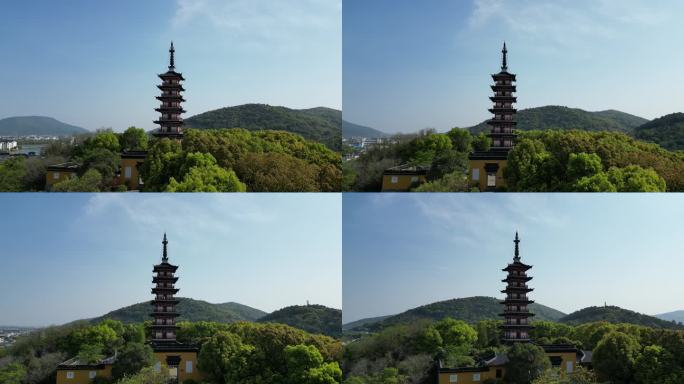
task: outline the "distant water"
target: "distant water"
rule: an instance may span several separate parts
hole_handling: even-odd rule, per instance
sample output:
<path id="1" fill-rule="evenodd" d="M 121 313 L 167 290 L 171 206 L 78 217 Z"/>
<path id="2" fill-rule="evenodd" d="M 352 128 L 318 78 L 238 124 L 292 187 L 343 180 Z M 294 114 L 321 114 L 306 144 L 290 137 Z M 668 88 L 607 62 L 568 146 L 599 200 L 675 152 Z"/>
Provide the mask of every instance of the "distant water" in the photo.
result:
<path id="1" fill-rule="evenodd" d="M 46 144 L 24 144 L 21 149 L 17 151 L 13 151 L 12 153 L 21 154 L 28 154 L 31 152 L 35 152 L 35 155 L 39 156 L 41 153 L 43 148 L 47 146 Z"/>

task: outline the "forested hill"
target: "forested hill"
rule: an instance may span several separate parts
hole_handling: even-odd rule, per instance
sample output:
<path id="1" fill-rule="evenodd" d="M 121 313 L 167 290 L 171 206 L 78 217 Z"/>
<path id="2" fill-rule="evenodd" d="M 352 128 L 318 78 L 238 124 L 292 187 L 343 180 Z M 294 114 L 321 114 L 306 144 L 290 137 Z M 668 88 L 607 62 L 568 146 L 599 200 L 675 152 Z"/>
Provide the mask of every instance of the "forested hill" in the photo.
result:
<path id="1" fill-rule="evenodd" d="M 305 306 L 289 306 L 262 317 L 257 321 L 264 323 L 280 323 L 295 327 L 306 331 L 310 333 L 322 334 L 334 337 L 340 337 L 342 329 L 342 314 L 341 310 L 327 307 L 320 305 L 307 305 Z"/>
<path id="2" fill-rule="evenodd" d="M 238 321 L 255 321 L 268 313 L 251 307 L 237 303 L 228 303 L 214 304 L 204 301 L 187 298 L 179 298 L 179 303 L 176 310 L 180 313 L 178 321 L 211 321 L 225 323 L 230 323 Z M 127 323 L 139 323 L 150 319 L 151 307 L 150 300 L 115 310 L 100 317 L 89 320 L 94 324 L 104 319 L 110 319 L 117 320 Z"/>
<path id="3" fill-rule="evenodd" d="M 30 135 L 53 136 L 69 136 L 75 134 L 89 133 L 87 129 L 64 123 L 53 118 L 41 116 L 23 116 L 19 117 L 11 117 L 0 119 L 0 136 L 26 136 Z"/>
<path id="4" fill-rule="evenodd" d="M 684 329 L 683 325 L 674 322 L 662 320 L 655 317 L 642 314 L 629 310 L 624 309 L 614 306 L 610 306 L 598 307 L 588 307 L 572 313 L 560 319 L 559 322 L 571 325 L 576 325 L 585 323 L 603 321 L 613 323 L 626 323 L 656 328 L 679 329 Z"/>
<path id="5" fill-rule="evenodd" d="M 202 129 L 237 128 L 243 128 L 251 131 L 258 130 L 277 130 L 290 132 L 298 134 L 306 139 L 325 144 L 329 148 L 336 151 L 341 151 L 341 134 L 342 116 L 341 111 L 322 107 L 296 110 L 280 106 L 272 106 L 264 104 L 247 104 L 243 105 L 223 108 L 195 115 L 184 120 L 186 127 Z"/>
<path id="6" fill-rule="evenodd" d="M 519 110 L 516 117 L 518 123 L 516 129 L 523 130 L 576 129 L 591 131 L 618 131 L 630 134 L 639 126 L 645 124 L 648 120 L 634 115 L 614 110 L 591 112 L 580 109 L 561 106 L 545 106 Z M 475 126 L 468 128 L 474 134 L 489 130 L 489 126 L 483 122 Z"/>
<path id="7" fill-rule="evenodd" d="M 640 126 L 635 129 L 634 135 L 637 139 L 656 143 L 665 148 L 671 150 L 684 150 L 684 113 L 672 113 L 655 119 Z"/>
<path id="8" fill-rule="evenodd" d="M 390 136 L 386 133 L 373 128 L 361 125 L 356 124 L 343 120 L 342 123 L 342 134 L 344 138 L 358 137 L 373 138 L 380 138 Z"/>
<path id="9" fill-rule="evenodd" d="M 490 297 L 479 297 L 474 297 L 454 299 L 438 302 L 418 307 L 373 323 L 368 323 L 353 330 L 363 330 L 378 331 L 389 326 L 408 323 L 423 319 L 438 321 L 446 317 L 450 317 L 456 319 L 472 323 L 476 322 L 480 320 L 491 319 L 497 320 L 502 318 L 498 315 L 502 310 L 502 306 L 498 299 Z M 534 320 L 541 320 L 556 321 L 564 316 L 564 313 L 537 303 L 534 303 L 529 306 L 531 312 L 535 314 Z"/>

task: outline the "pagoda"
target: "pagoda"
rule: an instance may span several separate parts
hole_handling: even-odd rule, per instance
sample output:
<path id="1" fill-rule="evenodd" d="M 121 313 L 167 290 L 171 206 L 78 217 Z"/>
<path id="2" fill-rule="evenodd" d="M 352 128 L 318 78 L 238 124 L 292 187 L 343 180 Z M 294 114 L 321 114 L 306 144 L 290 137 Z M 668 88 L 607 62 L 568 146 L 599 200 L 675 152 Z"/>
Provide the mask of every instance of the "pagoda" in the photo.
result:
<path id="1" fill-rule="evenodd" d="M 508 153 L 514 147 L 516 135 L 513 130 L 516 125 L 516 110 L 513 106 L 517 99 L 514 95 L 516 91 L 516 75 L 508 72 L 507 57 L 508 50 L 504 41 L 502 52 L 501 72 L 490 75 L 495 83 L 490 87 L 495 94 L 489 98 L 494 104 L 488 111 L 494 115 L 487 123 L 490 127 L 488 136 L 491 140 L 491 145 L 488 151 L 475 151 L 469 156 L 472 181 L 482 190 L 492 191 L 505 186 L 503 170 L 507 162 Z"/>
<path id="2" fill-rule="evenodd" d="M 178 328 L 175 324 L 175 318 L 180 315 L 176 312 L 175 306 L 180 302 L 174 296 L 179 290 L 174 286 L 178 279 L 174 275 L 178 267 L 169 263 L 168 259 L 167 246 L 168 242 L 165 233 L 162 241 L 163 253 L 162 262 L 154 266 L 153 272 L 157 275 L 153 277 L 153 283 L 157 285 L 151 290 L 155 297 L 151 302 L 154 311 L 149 315 L 153 317 L 151 328 L 151 338 L 153 344 L 162 343 L 175 343 L 176 339 L 176 331 Z"/>
<path id="3" fill-rule="evenodd" d="M 168 71 L 158 75 L 163 83 L 157 87 L 162 91 L 161 95 L 156 97 L 161 103 L 160 107 L 155 110 L 161 114 L 160 118 L 153 122 L 161 127 L 154 132 L 154 136 L 161 138 L 165 138 L 180 140 L 183 136 L 183 121 L 180 115 L 185 112 L 182 108 L 181 103 L 185 101 L 180 93 L 184 91 L 181 81 L 184 81 L 182 74 L 175 71 L 175 62 L 174 57 L 175 51 L 173 43 L 171 41 Z"/>
<path id="4" fill-rule="evenodd" d="M 530 336 L 530 331 L 533 327 L 530 322 L 530 317 L 535 315 L 529 312 L 528 305 L 533 303 L 526 295 L 534 289 L 528 287 L 527 282 L 533 278 L 527 276 L 527 272 L 532 266 L 524 264 L 520 261 L 519 248 L 519 239 L 517 231 L 514 242 L 515 244 L 514 261 L 502 270 L 509 274 L 502 282 L 507 283 L 506 289 L 500 292 L 507 294 L 504 301 L 500 302 L 504 307 L 504 312 L 499 315 L 504 317 L 504 322 L 501 327 L 503 330 L 503 336 L 502 340 L 504 343 L 525 342 L 531 341 Z"/>
<path id="5" fill-rule="evenodd" d="M 502 64 L 500 73 L 491 75 L 495 84 L 490 87 L 495 94 L 489 99 L 495 104 L 488 110 L 495 116 L 486 123 L 492 127 L 488 135 L 492 141 L 490 152 L 496 154 L 505 159 L 508 153 L 513 147 L 516 134 L 512 132 L 516 124 L 515 118 L 516 110 L 513 106 L 517 98 L 513 95 L 516 90 L 515 82 L 517 76 L 508 72 L 507 61 L 507 49 L 504 41 L 502 52 Z"/>

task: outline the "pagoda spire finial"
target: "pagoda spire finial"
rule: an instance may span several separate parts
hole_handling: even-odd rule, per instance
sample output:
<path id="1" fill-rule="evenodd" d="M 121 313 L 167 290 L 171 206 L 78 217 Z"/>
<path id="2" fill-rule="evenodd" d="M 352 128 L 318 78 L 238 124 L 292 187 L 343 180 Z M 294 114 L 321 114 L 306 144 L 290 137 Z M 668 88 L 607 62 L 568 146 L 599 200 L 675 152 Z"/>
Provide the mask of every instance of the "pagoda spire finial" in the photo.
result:
<path id="1" fill-rule="evenodd" d="M 507 71 L 507 50 L 505 40 L 503 44 L 502 55 L 502 65 L 501 70 L 503 71 Z"/>
<path id="2" fill-rule="evenodd" d="M 173 41 L 171 41 L 170 50 L 169 48 L 170 56 L 169 70 L 173 70 L 175 69 L 174 56 L 175 51 L 173 43 Z"/>
<path id="3" fill-rule="evenodd" d="M 166 235 L 166 233 L 164 233 L 162 244 L 163 244 L 163 261 L 168 261 L 168 257 L 167 248 L 168 241 Z"/>
<path id="4" fill-rule="evenodd" d="M 518 261 L 520 260 L 519 251 L 519 244 L 520 240 L 519 239 L 518 233 L 516 230 L 515 241 L 514 239 L 515 246 L 514 261 Z"/>

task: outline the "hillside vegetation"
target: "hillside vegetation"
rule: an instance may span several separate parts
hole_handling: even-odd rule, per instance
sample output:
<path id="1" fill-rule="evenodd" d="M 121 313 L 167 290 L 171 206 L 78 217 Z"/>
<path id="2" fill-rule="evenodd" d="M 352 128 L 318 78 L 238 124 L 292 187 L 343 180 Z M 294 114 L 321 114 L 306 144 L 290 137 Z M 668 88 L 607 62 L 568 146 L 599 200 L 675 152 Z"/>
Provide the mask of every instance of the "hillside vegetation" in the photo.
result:
<path id="1" fill-rule="evenodd" d="M 247 104 L 238 106 L 228 107 L 202 113 L 188 118 L 184 120 L 186 127 L 202 129 L 241 128 L 251 131 L 264 130 L 273 130 L 290 132 L 300 135 L 306 139 L 325 144 L 329 148 L 335 151 L 341 151 L 341 134 L 342 116 L 341 111 L 322 107 L 297 110 L 279 106 L 273 106 L 262 104 Z"/>
<path id="2" fill-rule="evenodd" d="M 558 320 L 561 323 L 572 325 L 602 321 L 616 324 L 625 323 L 655 328 L 677 329 L 684 330 L 684 326 L 671 321 L 667 321 L 651 316 L 638 313 L 630 310 L 624 309 L 614 306 L 607 306 L 601 307 L 591 306 L 572 313 Z"/>
<path id="3" fill-rule="evenodd" d="M 671 150 L 684 150 L 684 113 L 673 113 L 658 118 L 644 124 L 635 129 L 634 136 L 638 139 L 650 142 L 656 143 L 665 148 Z"/>
<path id="4" fill-rule="evenodd" d="M 263 323 L 280 323 L 304 330 L 311 333 L 328 335 L 334 337 L 340 337 L 342 332 L 341 326 L 342 314 L 341 310 L 330 308 L 320 305 L 309 305 L 305 306 L 289 306 L 267 315 L 259 319 L 258 322 Z"/>
<path id="5" fill-rule="evenodd" d="M 180 314 L 178 321 L 210 321 L 224 323 L 230 323 L 238 321 L 255 321 L 268 313 L 251 307 L 237 303 L 230 303 L 214 304 L 204 301 L 180 297 L 177 309 Z M 141 323 L 150 319 L 149 315 L 152 311 L 152 307 L 149 301 L 147 301 L 112 311 L 100 317 L 90 320 L 91 323 L 98 323 L 105 319 L 117 320 L 126 324 L 133 323 Z"/>
<path id="6" fill-rule="evenodd" d="M 483 320 L 497 320 L 501 318 L 499 315 L 502 311 L 502 307 L 498 299 L 490 297 L 478 297 L 460 298 L 437 302 L 418 307 L 373 323 L 367 324 L 355 329 L 359 330 L 363 329 L 373 331 L 378 331 L 390 326 L 401 324 L 408 324 L 415 321 L 424 320 L 439 321 L 447 317 L 464 321 L 468 323 L 474 323 Z M 531 312 L 535 314 L 534 320 L 543 320 L 556 321 L 564 316 L 564 313 L 537 303 L 534 303 L 529 306 Z"/>
<path id="7" fill-rule="evenodd" d="M 57 136 L 67 136 L 77 134 L 89 133 L 88 129 L 64 123 L 50 117 L 38 116 L 22 116 L 20 117 L 12 117 L 0 119 L 0 136 L 19 136 L 34 135 Z"/>
<path id="8" fill-rule="evenodd" d="M 555 130 L 578 129 L 590 131 L 616 131 L 631 134 L 637 127 L 649 121 L 647 119 L 614 110 L 591 112 L 580 109 L 561 106 L 543 106 L 539 107 L 519 110 L 516 117 L 518 123 L 516 128 L 520 130 Z M 472 133 L 489 132 L 489 127 L 485 121 L 475 126 L 469 128 Z"/>

